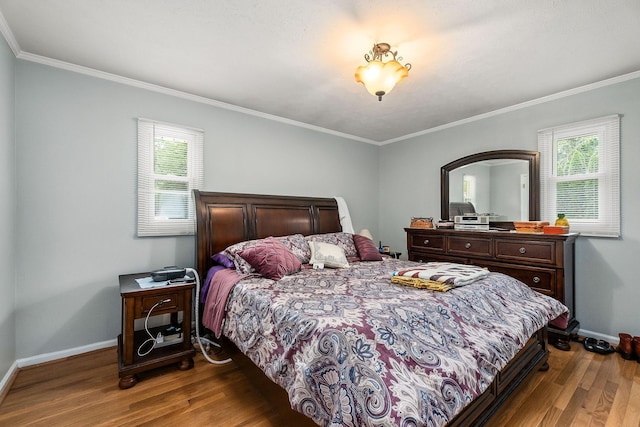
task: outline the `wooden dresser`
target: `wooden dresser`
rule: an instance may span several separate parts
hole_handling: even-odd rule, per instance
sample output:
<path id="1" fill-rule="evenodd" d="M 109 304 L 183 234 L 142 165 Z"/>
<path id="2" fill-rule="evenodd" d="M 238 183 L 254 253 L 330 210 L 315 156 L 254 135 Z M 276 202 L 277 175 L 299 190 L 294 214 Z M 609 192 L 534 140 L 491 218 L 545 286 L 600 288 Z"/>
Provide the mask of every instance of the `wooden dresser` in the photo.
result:
<path id="1" fill-rule="evenodd" d="M 445 261 L 476 265 L 488 268 L 491 271 L 500 272 L 518 279 L 537 291 L 555 298 L 567 306 L 571 312 L 567 328 L 561 329 L 552 326 L 548 327 L 549 343 L 560 349 L 568 350 L 571 338 L 576 336 L 580 324 L 575 318 L 575 297 L 574 260 L 576 233 L 559 235 L 506 232 L 405 228 L 407 235 L 407 247 L 409 260 L 421 262 L 438 261 Z"/>

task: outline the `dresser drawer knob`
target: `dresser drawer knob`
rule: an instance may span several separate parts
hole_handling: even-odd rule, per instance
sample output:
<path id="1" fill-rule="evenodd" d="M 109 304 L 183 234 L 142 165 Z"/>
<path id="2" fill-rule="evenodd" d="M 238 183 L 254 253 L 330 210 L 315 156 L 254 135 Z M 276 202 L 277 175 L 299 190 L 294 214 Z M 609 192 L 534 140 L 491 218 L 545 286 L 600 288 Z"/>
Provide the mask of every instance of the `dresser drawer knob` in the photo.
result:
<path id="1" fill-rule="evenodd" d="M 471 248 L 471 244 L 472 243 L 468 242 L 466 243 L 465 243 L 464 247 L 467 249 Z"/>
<path id="2" fill-rule="evenodd" d="M 526 253 L 526 249 L 525 247 L 521 247 L 519 250 L 519 251 L 521 254 L 525 254 Z"/>
<path id="3" fill-rule="evenodd" d="M 429 239 L 425 239 L 424 242 L 424 244 L 425 246 L 429 244 Z"/>
<path id="4" fill-rule="evenodd" d="M 541 279 L 537 276 L 534 276 L 533 278 L 533 282 L 536 284 L 540 283 Z"/>

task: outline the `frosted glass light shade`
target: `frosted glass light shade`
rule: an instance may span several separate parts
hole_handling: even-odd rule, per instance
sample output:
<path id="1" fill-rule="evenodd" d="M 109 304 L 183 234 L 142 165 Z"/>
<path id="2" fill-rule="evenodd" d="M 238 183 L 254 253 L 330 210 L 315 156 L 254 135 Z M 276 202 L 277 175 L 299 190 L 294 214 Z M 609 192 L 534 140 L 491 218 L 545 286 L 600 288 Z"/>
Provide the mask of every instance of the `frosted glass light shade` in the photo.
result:
<path id="1" fill-rule="evenodd" d="M 395 86 L 398 83 L 408 76 L 409 69 L 395 60 L 391 60 L 385 63 L 379 60 L 373 60 L 364 65 L 357 68 L 355 75 L 356 81 L 363 84 L 368 92 L 381 100 L 382 96 L 390 92 Z"/>

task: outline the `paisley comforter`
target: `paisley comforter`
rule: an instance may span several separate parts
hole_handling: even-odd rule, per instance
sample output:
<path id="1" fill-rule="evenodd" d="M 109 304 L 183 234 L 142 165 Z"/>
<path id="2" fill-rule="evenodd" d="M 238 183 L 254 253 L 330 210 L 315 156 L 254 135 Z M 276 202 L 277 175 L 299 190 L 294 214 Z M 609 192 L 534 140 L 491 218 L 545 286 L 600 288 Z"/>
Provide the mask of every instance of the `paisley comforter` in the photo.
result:
<path id="1" fill-rule="evenodd" d="M 417 265 L 408 261 L 386 260 L 379 262 L 359 262 L 346 269 L 303 270 L 278 281 L 257 277 L 241 280 L 230 293 L 223 333 L 271 379 L 286 390 L 293 408 L 311 418 L 319 425 L 342 426 L 443 426 L 488 387 L 496 375 L 526 343 L 532 334 L 568 309 L 555 300 L 531 290 L 519 281 L 495 272 L 469 285 L 444 293 L 392 284 L 390 280 L 392 271 Z"/>

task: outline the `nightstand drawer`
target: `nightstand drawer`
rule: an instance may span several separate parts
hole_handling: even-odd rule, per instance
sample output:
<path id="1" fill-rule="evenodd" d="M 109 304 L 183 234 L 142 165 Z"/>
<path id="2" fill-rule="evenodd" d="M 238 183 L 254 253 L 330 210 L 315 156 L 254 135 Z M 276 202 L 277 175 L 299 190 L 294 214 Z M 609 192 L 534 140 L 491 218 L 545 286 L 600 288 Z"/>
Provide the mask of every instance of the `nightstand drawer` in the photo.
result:
<path id="1" fill-rule="evenodd" d="M 166 293 L 155 295 L 142 296 L 138 316 L 146 316 L 151 309 L 157 304 L 158 304 L 153 310 L 154 315 L 173 312 L 180 309 L 181 305 L 180 295 L 176 292 Z"/>
<path id="2" fill-rule="evenodd" d="M 524 241 L 504 240 L 496 239 L 496 259 L 506 259 L 520 261 L 528 261 L 555 264 L 555 242 L 544 242 Z"/>
<path id="3" fill-rule="evenodd" d="M 417 233 L 410 235 L 410 249 L 417 250 L 425 250 L 443 252 L 445 248 L 445 240 L 444 236 L 432 235 L 428 235 Z"/>
<path id="4" fill-rule="evenodd" d="M 447 252 L 451 254 L 483 256 L 491 256 L 491 239 L 457 236 L 449 236 L 448 241 L 448 250 Z"/>

